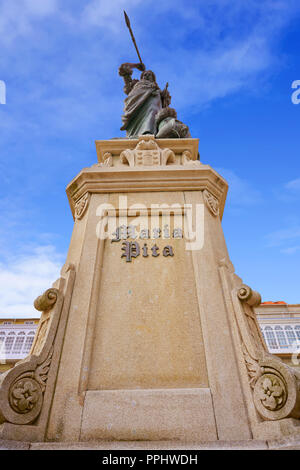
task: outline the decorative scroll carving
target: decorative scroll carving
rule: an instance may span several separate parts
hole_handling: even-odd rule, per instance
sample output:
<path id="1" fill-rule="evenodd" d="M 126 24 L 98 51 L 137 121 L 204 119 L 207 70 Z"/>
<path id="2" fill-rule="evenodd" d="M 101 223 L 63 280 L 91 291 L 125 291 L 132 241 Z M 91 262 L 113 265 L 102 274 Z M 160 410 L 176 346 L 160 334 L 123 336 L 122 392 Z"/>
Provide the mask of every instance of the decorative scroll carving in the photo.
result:
<path id="1" fill-rule="evenodd" d="M 174 164 L 175 162 L 175 155 L 173 151 L 169 149 L 163 149 L 162 152 L 161 157 L 162 165 Z"/>
<path id="2" fill-rule="evenodd" d="M 218 216 L 219 214 L 219 203 L 218 199 L 209 192 L 210 191 L 204 190 L 203 193 L 204 201 L 207 206 L 211 212 L 214 216 Z"/>
<path id="3" fill-rule="evenodd" d="M 240 300 L 246 303 L 250 306 L 255 307 L 261 304 L 261 296 L 258 292 L 254 291 L 248 286 L 244 284 L 243 284 L 238 291 L 237 295 Z"/>
<path id="4" fill-rule="evenodd" d="M 175 163 L 175 155 L 173 151 L 169 149 L 161 149 L 157 143 L 152 135 L 139 136 L 139 141 L 134 150 L 128 149 L 124 150 L 120 155 L 120 162 L 125 165 L 129 165 L 130 167 L 137 166 L 152 166 L 167 165 Z"/>
<path id="5" fill-rule="evenodd" d="M 45 293 L 37 298 L 34 306 L 43 312 L 31 351 L 28 357 L 19 362 L 11 369 L 0 376 L 0 424 L 9 423 L 20 426 L 19 431 L 26 439 L 26 425 L 33 424 L 39 429 L 41 438 L 44 434 L 47 421 L 47 414 L 49 410 L 49 400 L 44 397 L 53 389 L 57 371 L 55 367 L 57 361 L 52 369 L 53 360 L 59 352 L 62 345 L 64 330 L 75 278 L 74 265 L 70 265 L 62 270 L 65 277 L 61 277 L 55 284 L 57 288 L 48 289 Z M 61 329 L 58 333 L 58 324 Z"/>
<path id="6" fill-rule="evenodd" d="M 300 373 L 269 353 L 262 337 L 253 306 L 261 302 L 260 295 L 249 287 L 243 284 L 235 274 L 233 268 L 229 269 L 227 260 L 222 259 L 218 265 L 228 312 L 234 312 L 234 316 L 230 317 L 232 322 L 232 326 L 236 325 L 238 333 L 237 346 L 239 353 L 242 352 L 249 381 L 249 388 L 246 392 L 253 401 L 254 406 L 261 418 L 266 421 L 273 421 L 288 418 L 300 419 Z"/>
<path id="7" fill-rule="evenodd" d="M 241 302 L 244 307 L 244 313 L 247 323 L 248 337 L 251 341 L 250 348 L 243 344 L 242 349 L 249 377 L 249 383 L 253 391 L 253 399 L 255 407 L 262 418 L 266 420 L 277 420 L 289 417 L 300 418 L 300 395 L 299 391 L 300 379 L 300 374 L 296 371 L 285 364 L 279 359 L 260 347 L 261 340 L 253 307 L 261 304 L 261 297 L 259 293 L 254 291 L 248 286 L 244 284 L 236 290 L 237 297 Z M 249 349 L 254 349 L 255 355 L 249 354 Z"/>
<path id="8" fill-rule="evenodd" d="M 103 166 L 112 167 L 113 165 L 113 161 L 112 154 L 110 152 L 106 152 L 103 157 L 103 162 L 99 164 L 101 165 L 99 166 Z"/>
<path id="9" fill-rule="evenodd" d="M 91 194 L 87 193 L 79 199 L 75 205 L 75 215 L 76 219 L 81 219 L 84 215 L 87 209 L 89 203 L 90 195 Z"/>
<path id="10" fill-rule="evenodd" d="M 53 308 L 57 300 L 58 292 L 58 290 L 54 288 L 51 288 L 47 290 L 40 296 L 34 301 L 34 307 L 39 311 L 47 311 Z"/>
<path id="11" fill-rule="evenodd" d="M 186 165 L 190 166 L 197 167 L 201 166 L 201 162 L 198 160 L 194 160 L 192 159 L 192 155 L 190 151 L 188 150 L 184 150 L 182 154 L 182 165 Z"/>

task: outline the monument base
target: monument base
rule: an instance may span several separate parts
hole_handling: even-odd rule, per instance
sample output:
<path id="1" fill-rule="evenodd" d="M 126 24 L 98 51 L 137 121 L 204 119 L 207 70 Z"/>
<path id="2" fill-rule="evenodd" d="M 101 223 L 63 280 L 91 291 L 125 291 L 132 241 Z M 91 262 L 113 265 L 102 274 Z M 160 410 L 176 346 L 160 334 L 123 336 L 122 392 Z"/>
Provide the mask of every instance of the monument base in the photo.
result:
<path id="1" fill-rule="evenodd" d="M 153 448 L 151 441 L 168 442 L 168 448 L 190 448 L 190 443 L 211 442 L 217 448 L 232 448 L 237 441 L 251 448 L 259 442 L 268 448 L 269 442 L 284 438 L 299 440 L 300 406 L 300 374 L 269 353 L 261 334 L 254 309 L 262 298 L 236 275 L 228 254 L 221 224 L 227 191 L 227 182 L 211 168 L 198 160 L 198 139 L 157 139 L 148 135 L 135 139 L 119 139 L 96 142 L 99 163 L 83 170 L 68 186 L 67 191 L 75 223 L 67 259 L 59 280 L 34 302 L 42 314 L 30 355 L 0 377 L 0 438 L 30 442 L 59 442 L 81 448 L 84 442 L 99 441 L 95 448 L 106 440 L 112 448 L 130 448 L 130 442 L 143 441 L 142 448 Z"/>
<path id="2" fill-rule="evenodd" d="M 97 439 L 104 440 L 154 440 L 209 441 L 217 439 L 211 394 L 209 389 L 196 389 L 120 390 L 90 391 L 86 392 L 84 407 L 80 440 L 84 441 Z"/>

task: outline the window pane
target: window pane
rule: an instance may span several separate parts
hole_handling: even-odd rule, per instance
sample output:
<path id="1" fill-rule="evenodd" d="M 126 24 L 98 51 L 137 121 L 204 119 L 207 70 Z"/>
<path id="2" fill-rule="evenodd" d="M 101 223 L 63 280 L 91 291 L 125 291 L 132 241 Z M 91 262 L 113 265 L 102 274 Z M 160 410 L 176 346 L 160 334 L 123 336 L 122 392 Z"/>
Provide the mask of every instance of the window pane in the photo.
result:
<path id="1" fill-rule="evenodd" d="M 30 350 L 34 339 L 34 335 L 30 335 L 26 337 L 26 340 L 24 346 L 23 352 L 25 353 L 29 353 Z"/>
<path id="2" fill-rule="evenodd" d="M 1 351 L 4 346 L 5 337 L 5 333 L 0 333 L 0 354 L 1 352 Z"/>
<path id="3" fill-rule="evenodd" d="M 289 345 L 290 346 L 292 346 L 296 341 L 296 337 L 294 332 L 292 328 L 288 326 L 284 328 L 286 329 L 285 330 Z"/>
<path id="4" fill-rule="evenodd" d="M 20 354 L 22 350 L 23 345 L 25 340 L 25 335 L 21 336 L 18 336 L 16 339 L 13 349 L 13 353 Z"/>
<path id="5" fill-rule="evenodd" d="M 4 354 L 10 354 L 15 340 L 15 336 L 7 336 L 7 337 L 4 344 Z"/>
<path id="6" fill-rule="evenodd" d="M 282 328 L 280 327 L 275 327 L 276 336 L 279 344 L 279 346 L 281 349 L 288 348 L 288 343 L 284 332 Z"/>
<path id="7" fill-rule="evenodd" d="M 297 325 L 295 328 L 296 336 L 297 334 L 297 339 L 300 340 L 300 325 Z"/>
<path id="8" fill-rule="evenodd" d="M 278 349 L 278 346 L 275 335 L 272 328 L 270 327 L 266 327 L 265 330 L 265 334 L 267 342 L 268 347 L 271 349 Z"/>

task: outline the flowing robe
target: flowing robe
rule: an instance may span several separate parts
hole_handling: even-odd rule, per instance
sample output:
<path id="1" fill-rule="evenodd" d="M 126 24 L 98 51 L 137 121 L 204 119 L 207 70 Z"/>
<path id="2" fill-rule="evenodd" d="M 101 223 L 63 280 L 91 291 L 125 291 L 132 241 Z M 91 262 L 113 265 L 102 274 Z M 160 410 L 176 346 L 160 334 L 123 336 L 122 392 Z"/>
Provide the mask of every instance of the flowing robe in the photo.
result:
<path id="1" fill-rule="evenodd" d="M 122 117 L 123 126 L 122 126 L 121 130 L 126 130 L 127 134 L 127 137 L 131 137 L 149 133 L 150 134 L 155 134 L 156 130 L 155 117 L 158 111 L 162 108 L 161 93 L 158 85 L 154 82 L 143 79 L 140 79 L 134 86 L 125 100 L 124 113 Z"/>

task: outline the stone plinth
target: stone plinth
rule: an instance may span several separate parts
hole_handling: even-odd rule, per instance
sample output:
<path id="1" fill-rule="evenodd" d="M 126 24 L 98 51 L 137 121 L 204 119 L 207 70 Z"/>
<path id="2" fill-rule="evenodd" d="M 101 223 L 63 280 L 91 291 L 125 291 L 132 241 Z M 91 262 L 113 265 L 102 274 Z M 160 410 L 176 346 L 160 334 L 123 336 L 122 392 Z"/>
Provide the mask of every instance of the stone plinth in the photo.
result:
<path id="1" fill-rule="evenodd" d="M 14 440 L 75 442 L 92 440 L 139 441 L 175 440 L 184 442 L 245 441 L 252 439 L 276 439 L 297 433 L 299 413 L 298 374 L 267 352 L 252 308 L 260 302 L 260 296 L 242 283 L 230 262 L 221 225 L 228 185 L 225 180 L 209 166 L 198 161 L 198 139 L 155 139 L 151 136 L 142 136 L 138 139 L 118 139 L 96 142 L 98 163 L 82 170 L 66 189 L 75 223 L 68 256 L 60 278 L 35 304 L 43 313 L 30 356 L 0 378 L 0 438 Z"/>

